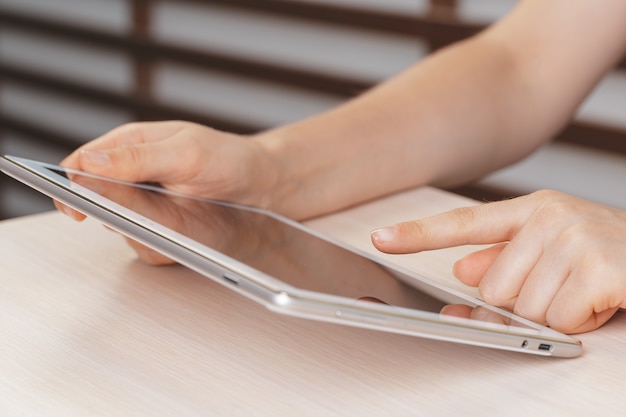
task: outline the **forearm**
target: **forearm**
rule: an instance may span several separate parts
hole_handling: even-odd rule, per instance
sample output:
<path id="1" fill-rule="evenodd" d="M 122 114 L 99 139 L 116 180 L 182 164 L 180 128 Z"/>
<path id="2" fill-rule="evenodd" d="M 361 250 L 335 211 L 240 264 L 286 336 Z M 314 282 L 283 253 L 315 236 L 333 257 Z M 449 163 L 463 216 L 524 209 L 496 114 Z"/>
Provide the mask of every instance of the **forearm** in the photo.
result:
<path id="1" fill-rule="evenodd" d="M 334 110 L 307 120 L 264 133 L 259 138 L 289 174 L 287 194 L 301 196 L 282 200 L 297 203 L 304 202 L 309 213 L 303 214 L 301 207 L 279 209 L 300 218 L 337 209 L 388 193 L 422 184 L 447 185 L 469 181 L 525 155 L 549 135 L 529 131 L 537 125 L 522 122 L 524 87 L 519 80 L 510 57 L 487 42 L 473 40 L 453 47 L 429 58 L 391 80 Z M 512 132 L 522 140 L 499 140 Z"/>
<path id="2" fill-rule="evenodd" d="M 601 53 L 595 53 L 601 44 L 611 38 L 606 32 L 595 36 L 599 39 L 589 39 L 582 51 L 574 35 L 581 29 L 580 16 L 599 9 L 595 6 L 579 0 L 576 5 L 579 14 L 563 13 L 571 4 L 562 0 L 549 5 L 536 0 L 526 2 L 504 21 L 485 33 L 433 55 L 396 77 L 330 112 L 262 134 L 256 138 L 283 167 L 284 175 L 278 195 L 286 196 L 275 209 L 300 218 L 335 210 L 388 193 L 423 184 L 450 185 L 469 181 L 522 158 L 550 138 L 568 121 L 580 102 L 616 58 L 623 42 L 608 44 Z M 590 27 L 603 22 L 614 37 L 626 35 L 617 20 L 606 21 L 617 12 L 608 8 L 588 18 Z M 572 71 L 572 65 L 580 55 L 588 52 L 598 63 Z M 624 6 L 612 0 L 604 0 L 620 11 Z M 549 43 L 553 31 L 559 34 L 559 39 Z M 535 22 L 531 32 L 523 25 Z M 574 39 L 567 42 L 568 33 Z"/>

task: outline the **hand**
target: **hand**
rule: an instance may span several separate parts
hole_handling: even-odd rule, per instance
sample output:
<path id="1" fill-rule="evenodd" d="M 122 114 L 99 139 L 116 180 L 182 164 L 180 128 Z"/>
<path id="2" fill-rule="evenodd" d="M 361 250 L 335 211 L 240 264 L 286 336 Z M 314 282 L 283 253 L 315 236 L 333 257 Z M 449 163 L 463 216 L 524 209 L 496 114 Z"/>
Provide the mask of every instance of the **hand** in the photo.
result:
<path id="1" fill-rule="evenodd" d="M 426 219 L 403 223 L 372 232 L 372 241 L 379 250 L 390 253 L 405 253 L 470 244 L 496 244 L 488 248 L 475 252 L 458 261 L 453 269 L 457 278 L 466 284 L 479 287 L 481 295 L 487 303 L 506 308 L 523 317 L 566 333 L 577 333 L 595 329 L 603 324 L 620 308 L 626 307 L 626 212 L 589 202 L 554 191 L 541 191 L 511 200 L 458 209 Z"/>
<path id="2" fill-rule="evenodd" d="M 201 199 L 164 191 L 160 192 L 123 183 L 80 174 L 73 174 L 71 179 L 74 183 L 91 190 L 116 203 L 142 216 L 179 233 L 184 236 L 234 258 L 259 267 L 263 270 L 272 269 L 278 270 L 296 265 L 303 259 L 296 250 L 301 244 L 297 237 L 304 234 L 296 229 L 288 227 L 272 218 L 259 215 L 254 211 L 243 208 L 238 209 L 209 200 Z M 144 263 L 155 265 L 165 265 L 174 262 L 162 254 L 129 238 L 124 238 Z M 302 252 L 318 256 L 318 248 L 305 248 Z M 286 275 L 304 276 L 302 271 Z M 271 251 L 281 252 L 280 256 L 272 256 Z"/>
<path id="3" fill-rule="evenodd" d="M 131 182 L 156 182 L 167 188 L 183 193 L 265 207 L 270 207 L 269 191 L 278 176 L 277 166 L 258 143 L 250 139 L 217 131 L 204 126 L 187 122 L 160 122 L 132 123 L 115 129 L 78 149 L 66 158 L 61 165 L 103 176 Z M 80 221 L 84 216 L 68 208 L 58 204 L 61 210 Z"/>
<path id="4" fill-rule="evenodd" d="M 176 194 L 161 193 L 117 182 L 107 181 L 96 177 L 75 174 L 71 176 L 73 182 L 85 188 L 92 190 L 108 199 L 141 215 L 208 246 L 231 254 L 247 251 L 258 254 L 260 244 L 256 235 L 244 232 L 250 230 L 261 229 L 262 225 L 251 224 L 252 217 L 243 216 L 225 206 L 210 203 L 199 199 L 183 197 Z M 154 265 L 165 265 L 174 262 L 162 254 L 125 236 L 127 242 L 143 262 Z M 266 234 L 279 240 L 283 237 L 268 233 Z M 242 233 L 246 235 L 246 240 L 238 239 Z"/>

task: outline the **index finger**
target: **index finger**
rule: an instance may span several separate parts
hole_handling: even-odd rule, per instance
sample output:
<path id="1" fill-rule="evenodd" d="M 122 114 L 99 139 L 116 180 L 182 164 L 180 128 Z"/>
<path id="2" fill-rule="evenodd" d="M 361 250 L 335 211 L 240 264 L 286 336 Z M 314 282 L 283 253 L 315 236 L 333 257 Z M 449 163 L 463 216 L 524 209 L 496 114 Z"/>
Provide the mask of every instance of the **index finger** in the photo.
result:
<path id="1" fill-rule="evenodd" d="M 511 240 L 520 229 L 535 209 L 535 202 L 531 200 L 531 195 L 519 198 L 454 209 L 448 212 L 418 220 L 405 222 L 372 231 L 372 242 L 379 250 L 389 253 L 412 253 L 427 250 L 439 249 L 470 244 L 492 244 Z"/>

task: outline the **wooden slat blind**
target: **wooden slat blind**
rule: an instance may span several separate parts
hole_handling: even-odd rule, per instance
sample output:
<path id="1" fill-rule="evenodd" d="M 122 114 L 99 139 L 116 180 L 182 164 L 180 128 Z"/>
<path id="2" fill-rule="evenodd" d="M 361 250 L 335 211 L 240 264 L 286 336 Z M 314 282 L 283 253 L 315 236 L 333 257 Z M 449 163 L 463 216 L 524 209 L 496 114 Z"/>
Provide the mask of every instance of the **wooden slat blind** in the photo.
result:
<path id="1" fill-rule="evenodd" d="M 346 74 L 316 70 L 244 56 L 209 48 L 197 48 L 155 38 L 152 29 L 152 18 L 155 6 L 159 3 L 180 4 L 216 4 L 240 12 L 277 16 L 291 22 L 315 22 L 377 33 L 406 36 L 426 44 L 429 50 L 434 50 L 472 35 L 483 29 L 484 25 L 466 22 L 457 14 L 458 0 L 432 0 L 427 13 L 404 14 L 392 11 L 375 10 L 340 4 L 279 0 L 213 0 L 209 2 L 198 0 L 128 0 L 131 26 L 126 34 L 87 26 L 78 22 L 62 21 L 0 5 L 0 29 L 17 30 L 84 45 L 89 48 L 114 51 L 128 57 L 132 63 L 133 73 L 132 88 L 127 91 L 114 91 L 95 82 L 87 83 L 58 76 L 41 68 L 24 67 L 5 60 L 0 60 L 0 89 L 11 84 L 27 85 L 28 87 L 129 112 L 134 120 L 184 119 L 210 125 L 216 128 L 235 132 L 248 133 L 271 127 L 262 124 L 243 121 L 237 117 L 214 113 L 202 109 L 192 110 L 161 102 L 154 97 L 154 82 L 155 68 L 162 62 L 171 62 L 201 69 L 209 69 L 273 84 L 289 86 L 304 91 L 327 94 L 341 100 L 349 98 L 371 87 L 372 83 Z M 0 146 L 7 147 L 8 136 L 30 137 L 33 142 L 56 146 L 60 152 L 67 152 L 87 139 L 82 137 L 56 131 L 25 115 L 18 117 L 0 107 Z M 581 145 L 626 154 L 625 131 L 618 128 L 592 123 L 574 122 L 557 139 Z M 4 178 L 0 180 L 2 202 L 9 193 L 7 182 Z M 18 215 L 0 206 L 0 216 Z M 622 61 L 621 68 L 626 68 L 626 61 Z"/>

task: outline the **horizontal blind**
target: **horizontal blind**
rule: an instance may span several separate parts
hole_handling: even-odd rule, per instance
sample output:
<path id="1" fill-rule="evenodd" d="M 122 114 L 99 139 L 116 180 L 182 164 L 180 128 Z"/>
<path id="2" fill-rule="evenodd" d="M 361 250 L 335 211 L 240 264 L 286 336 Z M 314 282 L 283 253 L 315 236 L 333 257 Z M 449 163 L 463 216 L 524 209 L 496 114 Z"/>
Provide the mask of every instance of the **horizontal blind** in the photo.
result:
<path id="1" fill-rule="evenodd" d="M 335 106 L 391 76 L 440 47 L 472 35 L 513 8 L 515 0 L 315 0 L 54 0 L 0 0 L 0 151 L 56 162 L 72 149 L 122 123 L 135 120 L 186 119 L 233 132 L 248 133 L 306 117 Z M 623 64 L 602 83 L 575 120 L 559 137 L 560 141 L 616 154 L 626 154 L 624 121 L 612 103 L 625 97 Z M 0 179 L 0 217 L 14 216 L 51 208 L 36 196 L 4 178 Z M 502 186 L 485 185 L 492 190 Z"/>

